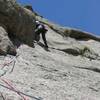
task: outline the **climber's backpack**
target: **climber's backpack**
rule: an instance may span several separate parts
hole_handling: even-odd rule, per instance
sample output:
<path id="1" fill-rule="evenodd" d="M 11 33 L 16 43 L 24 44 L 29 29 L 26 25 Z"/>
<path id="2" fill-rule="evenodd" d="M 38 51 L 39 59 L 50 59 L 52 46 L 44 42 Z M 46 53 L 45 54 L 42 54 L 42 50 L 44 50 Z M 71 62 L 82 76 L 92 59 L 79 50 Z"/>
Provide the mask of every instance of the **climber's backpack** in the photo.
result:
<path id="1" fill-rule="evenodd" d="M 44 25 L 42 24 L 38 24 L 36 25 L 36 29 L 38 29 L 38 30 L 43 32 L 44 34 L 47 30 L 48 31 Z"/>

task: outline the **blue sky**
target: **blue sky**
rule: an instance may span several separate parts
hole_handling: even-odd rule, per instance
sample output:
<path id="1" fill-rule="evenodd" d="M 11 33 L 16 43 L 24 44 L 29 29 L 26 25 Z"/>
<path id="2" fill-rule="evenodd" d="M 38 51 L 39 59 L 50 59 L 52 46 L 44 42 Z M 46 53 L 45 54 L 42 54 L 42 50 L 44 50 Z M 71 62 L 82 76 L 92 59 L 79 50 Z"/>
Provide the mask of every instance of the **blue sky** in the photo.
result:
<path id="1" fill-rule="evenodd" d="M 76 28 L 89 32 L 94 33 L 92 34 L 100 35 L 100 26 L 99 28 L 100 24 L 100 0 L 16 0 L 22 4 L 30 4 L 32 5 L 34 10 L 38 12 L 38 13 L 51 21 L 52 21 L 61 25 L 64 26 Z"/>

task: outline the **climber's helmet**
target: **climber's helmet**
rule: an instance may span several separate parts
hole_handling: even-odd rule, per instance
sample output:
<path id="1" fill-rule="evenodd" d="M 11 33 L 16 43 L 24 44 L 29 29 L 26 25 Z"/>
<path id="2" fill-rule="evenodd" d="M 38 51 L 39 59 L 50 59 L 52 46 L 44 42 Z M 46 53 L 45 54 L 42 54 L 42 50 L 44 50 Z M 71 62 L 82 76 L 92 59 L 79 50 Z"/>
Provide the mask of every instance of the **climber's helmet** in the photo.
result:
<path id="1" fill-rule="evenodd" d="M 38 21 L 35 22 L 38 24 L 40 24 L 40 22 Z"/>

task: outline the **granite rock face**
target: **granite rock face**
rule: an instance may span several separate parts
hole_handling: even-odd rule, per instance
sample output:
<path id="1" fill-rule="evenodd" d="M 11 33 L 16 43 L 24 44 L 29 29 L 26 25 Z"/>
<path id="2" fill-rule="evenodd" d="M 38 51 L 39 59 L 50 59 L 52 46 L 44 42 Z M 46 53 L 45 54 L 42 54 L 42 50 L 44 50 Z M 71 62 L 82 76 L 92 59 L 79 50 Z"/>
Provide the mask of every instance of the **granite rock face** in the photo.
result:
<path id="1" fill-rule="evenodd" d="M 33 13 L 32 17 L 33 16 L 35 15 L 37 19 L 44 23 L 48 30 L 47 34 L 46 35 L 48 43 L 49 49 L 48 47 L 48 51 L 44 46 L 42 39 L 41 39 L 39 43 L 34 44 L 35 48 L 33 48 L 25 44 L 21 44 L 17 49 L 16 47 L 17 55 L 17 56 L 8 55 L 6 56 L 0 56 L 0 100 L 100 100 L 100 41 L 99 43 L 100 38 L 91 34 L 84 32 L 78 33 L 78 30 L 59 26 L 48 21 L 44 18 L 38 15 Z M 1 27 L 0 28 L 0 37 L 6 37 L 6 39 L 2 38 L 2 40 L 0 40 L 0 44 L 1 48 L 9 48 L 6 46 L 10 44 L 10 45 L 15 46 L 9 37 L 5 27 L 3 26 Z M 67 32 L 65 36 L 65 30 L 74 30 L 74 32 L 70 31 L 72 35 L 73 34 L 75 33 L 76 35 L 70 36 Z M 4 46 L 2 41 L 3 41 L 6 40 L 5 44 L 8 44 Z M 81 36 L 82 37 L 75 38 L 77 34 Z M 7 1 L 5 0 L 0 0 L 0 2 L 3 1 Z M 85 36 L 84 39 L 82 36 Z M 4 52 L 8 50 L 3 49 L 5 50 Z"/>
<path id="2" fill-rule="evenodd" d="M 16 55 L 16 50 L 11 40 L 9 39 L 8 34 L 4 28 L 2 27 L 0 27 L 0 54 L 2 55 L 6 55 L 8 53 L 9 54 Z"/>
<path id="3" fill-rule="evenodd" d="M 7 34 L 6 38 L 8 36 L 9 41 L 10 41 L 8 34 L 9 35 L 12 36 L 13 35 L 17 38 L 22 42 L 29 45 L 29 46 L 33 46 L 34 44 L 33 45 L 34 34 L 35 22 L 35 18 L 32 13 L 32 12 L 27 9 L 26 10 L 23 6 L 22 8 L 19 4 L 17 4 L 15 0 L 0 0 L 0 26 L 4 28 L 4 29 L 7 33 Z M 9 44 L 4 44 L 8 46 L 9 45 L 10 47 L 10 44 L 8 43 Z M 3 49 L 2 47 L 1 49 Z"/>

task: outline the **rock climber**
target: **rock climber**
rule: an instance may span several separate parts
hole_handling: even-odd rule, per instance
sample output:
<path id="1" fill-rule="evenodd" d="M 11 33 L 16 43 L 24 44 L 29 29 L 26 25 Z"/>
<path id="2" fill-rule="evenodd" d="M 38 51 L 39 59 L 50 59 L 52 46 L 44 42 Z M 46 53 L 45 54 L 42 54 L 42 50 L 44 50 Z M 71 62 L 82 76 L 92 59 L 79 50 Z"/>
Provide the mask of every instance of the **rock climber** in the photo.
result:
<path id="1" fill-rule="evenodd" d="M 46 32 L 48 31 L 45 27 L 40 21 L 36 20 L 36 24 L 35 33 L 35 39 L 34 37 L 35 41 L 39 42 L 40 38 L 40 33 L 42 36 L 42 38 L 46 48 L 48 48 L 46 37 Z M 24 7 L 33 12 L 33 9 L 31 5 L 28 5 L 24 6 Z"/>
<path id="2" fill-rule="evenodd" d="M 36 24 L 35 33 L 35 41 L 37 41 L 37 43 L 40 39 L 40 33 L 42 36 L 42 38 L 46 48 L 48 48 L 46 37 L 46 32 L 48 31 L 42 23 L 36 20 Z"/>

